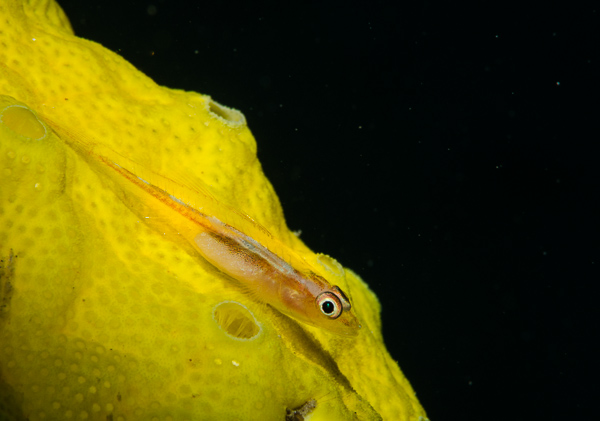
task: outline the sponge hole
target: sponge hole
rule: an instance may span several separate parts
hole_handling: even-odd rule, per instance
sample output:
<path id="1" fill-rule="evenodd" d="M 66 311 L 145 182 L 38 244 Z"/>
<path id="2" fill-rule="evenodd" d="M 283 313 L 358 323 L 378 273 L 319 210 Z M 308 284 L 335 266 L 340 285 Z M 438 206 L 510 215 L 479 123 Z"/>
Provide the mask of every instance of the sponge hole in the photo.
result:
<path id="1" fill-rule="evenodd" d="M 239 127 L 245 124 L 245 117 L 240 111 L 224 106 L 209 98 L 207 104 L 208 110 L 211 115 L 217 118 L 222 121 L 227 125 L 231 127 Z"/>
<path id="2" fill-rule="evenodd" d="M 238 302 L 230 301 L 224 301 L 215 306 L 213 313 L 213 318 L 220 328 L 226 332 L 230 336 L 236 339 L 243 340 L 251 340 L 256 338 L 260 332 L 261 328 L 252 313 L 244 306 Z"/>
<path id="3" fill-rule="evenodd" d="M 30 109 L 20 105 L 11 105 L 0 111 L 0 122 L 19 135 L 36 140 L 42 140 L 46 135 L 47 131 L 44 125 Z"/>

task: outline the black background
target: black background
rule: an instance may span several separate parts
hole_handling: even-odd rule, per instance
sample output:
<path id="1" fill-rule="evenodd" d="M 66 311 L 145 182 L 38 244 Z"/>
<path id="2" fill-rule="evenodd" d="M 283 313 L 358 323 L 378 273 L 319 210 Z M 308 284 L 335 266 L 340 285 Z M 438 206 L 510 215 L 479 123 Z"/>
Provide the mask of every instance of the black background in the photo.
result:
<path id="1" fill-rule="evenodd" d="M 598 169 L 598 34 L 600 26 L 598 8 L 582 2 L 545 3 L 530 7 L 502 2 L 454 5 L 440 2 L 360 3 L 347 1 L 288 4 L 120 0 L 96 2 L 61 1 L 78 35 L 98 42 L 122 55 L 159 84 L 208 94 L 221 103 L 242 110 L 257 141 L 259 157 L 282 202 L 290 229 L 302 229 L 302 238 L 313 250 L 328 253 L 360 274 L 378 294 L 383 306 L 384 336 L 389 349 L 413 385 L 431 420 L 582 420 L 595 404 L 598 388 L 595 382 L 597 318 L 599 184 Z"/>

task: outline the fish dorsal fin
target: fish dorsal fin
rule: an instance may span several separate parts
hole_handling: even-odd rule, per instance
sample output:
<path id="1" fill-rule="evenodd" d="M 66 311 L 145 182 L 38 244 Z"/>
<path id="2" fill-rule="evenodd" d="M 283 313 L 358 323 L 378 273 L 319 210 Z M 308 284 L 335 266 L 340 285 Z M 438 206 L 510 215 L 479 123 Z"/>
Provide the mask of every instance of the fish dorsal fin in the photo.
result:
<path id="1" fill-rule="evenodd" d="M 121 174 L 128 173 L 131 181 L 138 183 L 146 191 L 154 190 L 157 195 L 162 195 L 207 217 L 215 217 L 221 222 L 232 227 L 258 242 L 271 251 L 285 259 L 292 254 L 299 259 L 291 249 L 283 244 L 266 228 L 251 216 L 218 199 L 211 189 L 200 177 L 181 171 L 174 166 L 169 168 L 170 176 L 168 177 L 102 144 L 90 136 L 70 129 L 66 129 L 46 119 L 48 123 L 53 129 L 71 148 L 84 157 L 87 161 L 112 167 L 116 170 L 121 169 Z"/>

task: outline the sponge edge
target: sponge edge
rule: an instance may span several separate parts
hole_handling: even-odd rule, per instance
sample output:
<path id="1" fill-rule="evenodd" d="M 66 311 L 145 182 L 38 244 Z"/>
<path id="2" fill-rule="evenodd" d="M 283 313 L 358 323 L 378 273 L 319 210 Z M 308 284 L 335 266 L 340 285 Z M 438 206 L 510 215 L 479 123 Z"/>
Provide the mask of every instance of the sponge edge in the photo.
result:
<path id="1" fill-rule="evenodd" d="M 35 140 L 42 140 L 47 136 L 48 132 L 46 127 L 30 109 L 22 105 L 11 105 L 0 110 L 0 123 L 7 127 L 17 134 L 21 136 Z"/>

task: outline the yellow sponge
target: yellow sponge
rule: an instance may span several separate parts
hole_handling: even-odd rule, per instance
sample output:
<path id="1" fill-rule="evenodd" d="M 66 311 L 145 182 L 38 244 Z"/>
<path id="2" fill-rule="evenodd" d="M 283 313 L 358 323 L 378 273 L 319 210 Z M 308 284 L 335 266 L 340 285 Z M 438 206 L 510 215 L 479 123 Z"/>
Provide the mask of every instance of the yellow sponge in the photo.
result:
<path id="1" fill-rule="evenodd" d="M 385 349 L 380 329 L 378 300 L 359 277 L 330 258 L 313 253 L 287 228 L 279 202 L 256 157 L 256 145 L 241 113 L 221 105 L 206 95 L 162 88 L 117 55 L 95 43 L 75 37 L 62 10 L 52 1 L 9 0 L 0 2 L 0 420 L 346 420 L 425 420 L 425 414 L 406 379 Z M 128 160 L 139 179 L 158 173 L 176 184 L 161 186 L 175 199 L 202 209 L 203 197 L 195 197 L 190 186 L 202 184 L 223 207 L 213 216 L 227 222 L 234 213 L 251 215 L 242 231 L 256 223 L 264 227 L 278 244 L 347 292 L 362 327 L 357 336 L 345 337 L 286 317 L 203 259 L 171 222 L 180 216 L 170 214 L 154 199 L 133 194 L 127 181 L 109 174 L 94 153 L 109 151 Z"/>

